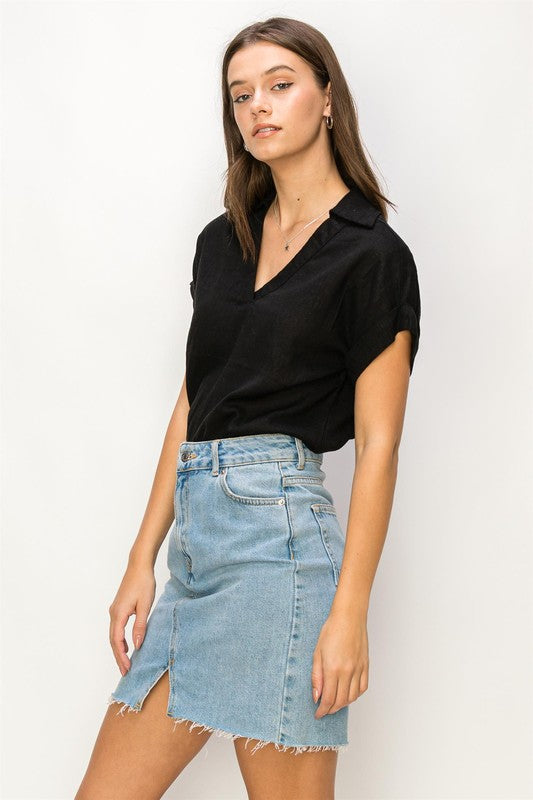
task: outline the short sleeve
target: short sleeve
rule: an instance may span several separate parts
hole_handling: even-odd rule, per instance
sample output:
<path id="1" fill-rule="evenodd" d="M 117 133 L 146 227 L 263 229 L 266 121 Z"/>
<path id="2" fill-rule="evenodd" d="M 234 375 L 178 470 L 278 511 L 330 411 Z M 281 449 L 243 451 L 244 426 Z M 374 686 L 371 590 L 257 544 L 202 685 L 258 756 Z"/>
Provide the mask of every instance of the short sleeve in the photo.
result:
<path id="1" fill-rule="evenodd" d="M 416 354 L 419 346 L 421 307 L 417 269 L 411 252 L 405 243 L 374 255 L 372 263 L 354 273 L 345 290 L 341 307 L 340 321 L 345 348 L 345 361 L 347 373 L 354 384 L 361 373 L 384 349 L 394 342 L 395 336 L 400 331 L 408 329 L 411 333 L 410 374 L 412 373 Z"/>
<path id="2" fill-rule="evenodd" d="M 205 232 L 205 227 L 197 237 L 196 244 L 195 253 L 192 266 L 192 279 L 189 284 L 190 292 L 193 302 L 193 309 L 196 301 L 196 288 L 198 279 L 199 267 Z"/>

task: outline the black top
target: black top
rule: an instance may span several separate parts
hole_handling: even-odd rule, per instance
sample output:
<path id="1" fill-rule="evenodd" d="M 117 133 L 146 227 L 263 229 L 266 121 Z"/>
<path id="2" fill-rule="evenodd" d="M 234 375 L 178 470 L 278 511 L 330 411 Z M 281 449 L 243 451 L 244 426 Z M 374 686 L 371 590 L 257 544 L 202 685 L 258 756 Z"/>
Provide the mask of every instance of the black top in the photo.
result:
<path id="1" fill-rule="evenodd" d="M 243 259 L 235 232 L 224 213 L 209 222 L 198 236 L 190 286 L 194 306 L 186 347 L 186 386 L 190 406 L 187 429 L 187 441 L 279 432 L 299 437 L 312 450 L 318 453 L 340 449 L 354 434 L 354 382 L 367 365 L 394 341 L 397 331 L 411 330 L 410 373 L 418 348 L 421 310 L 417 270 L 410 249 L 358 187 L 353 186 L 283 269 L 254 293 L 256 263 Z M 273 187 L 249 215 L 256 246 L 260 244 L 264 217 L 276 193 Z"/>

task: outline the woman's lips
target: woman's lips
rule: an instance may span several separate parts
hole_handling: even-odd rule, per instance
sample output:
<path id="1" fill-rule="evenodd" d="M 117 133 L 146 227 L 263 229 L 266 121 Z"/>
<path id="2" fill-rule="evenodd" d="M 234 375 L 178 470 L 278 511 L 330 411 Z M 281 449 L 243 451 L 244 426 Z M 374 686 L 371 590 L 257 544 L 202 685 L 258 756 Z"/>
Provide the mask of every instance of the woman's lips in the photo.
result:
<path id="1" fill-rule="evenodd" d="M 263 131 L 259 130 L 254 136 L 254 138 L 265 138 L 274 134 L 278 132 L 281 129 L 275 129 L 273 130 Z"/>

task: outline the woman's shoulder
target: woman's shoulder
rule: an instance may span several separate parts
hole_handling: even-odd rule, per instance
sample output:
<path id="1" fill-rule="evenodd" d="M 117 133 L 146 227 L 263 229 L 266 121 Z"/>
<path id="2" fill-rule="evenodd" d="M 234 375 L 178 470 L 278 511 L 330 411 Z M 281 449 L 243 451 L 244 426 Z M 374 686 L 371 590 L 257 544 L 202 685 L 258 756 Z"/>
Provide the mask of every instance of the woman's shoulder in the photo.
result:
<path id="1" fill-rule="evenodd" d="M 219 238 L 226 235 L 231 232 L 231 225 L 227 217 L 226 212 L 225 212 L 213 218 L 207 222 L 201 230 L 198 236 L 198 240 L 203 243 L 207 241 L 211 242 L 215 240 L 218 241 Z"/>
<path id="2" fill-rule="evenodd" d="M 345 226 L 343 235 L 358 245 L 357 249 L 358 253 L 375 254 L 385 257 L 411 254 L 409 246 L 399 233 L 393 228 L 380 212 L 371 226 L 361 226 L 355 223 Z"/>
<path id="3" fill-rule="evenodd" d="M 400 282 L 417 275 L 417 267 L 413 253 L 405 240 L 389 223 L 380 213 L 372 226 L 364 228 L 353 226 L 345 228 L 343 245 L 346 249 L 346 235 L 348 239 L 348 246 L 353 255 L 346 276 L 348 286 L 362 282 L 373 281 L 377 283 L 382 283 L 389 280 Z"/>

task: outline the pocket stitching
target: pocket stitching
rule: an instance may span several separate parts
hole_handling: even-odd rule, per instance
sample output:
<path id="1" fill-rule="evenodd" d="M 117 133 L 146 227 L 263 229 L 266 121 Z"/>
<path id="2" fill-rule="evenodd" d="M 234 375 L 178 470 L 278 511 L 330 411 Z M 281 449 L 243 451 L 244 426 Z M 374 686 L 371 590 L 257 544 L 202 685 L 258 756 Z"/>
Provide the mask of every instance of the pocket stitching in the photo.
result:
<path id="1" fill-rule="evenodd" d="M 219 474 L 219 479 L 223 490 L 226 495 L 235 501 L 246 504 L 259 505 L 285 505 L 285 498 L 281 496 L 272 498 L 262 497 L 255 497 L 239 495 L 232 491 L 227 482 L 226 478 L 227 468 L 223 468 Z"/>
<path id="2" fill-rule="evenodd" d="M 339 571 L 334 555 L 331 549 L 330 541 L 324 526 L 322 524 L 319 515 L 321 513 L 329 513 L 336 516 L 335 507 L 331 504 L 326 504 L 316 503 L 311 506 L 316 521 L 318 525 L 322 542 L 332 566 L 333 572 L 334 582 L 336 586 L 338 585 Z"/>
<path id="3" fill-rule="evenodd" d="M 314 512 L 323 513 L 330 513 L 336 515 L 336 509 L 334 505 L 329 503 L 315 503 L 311 506 Z"/>
<path id="4" fill-rule="evenodd" d="M 322 478 L 315 476 L 282 476 L 282 485 L 287 486 L 313 484 L 322 484 L 323 482 Z"/>

